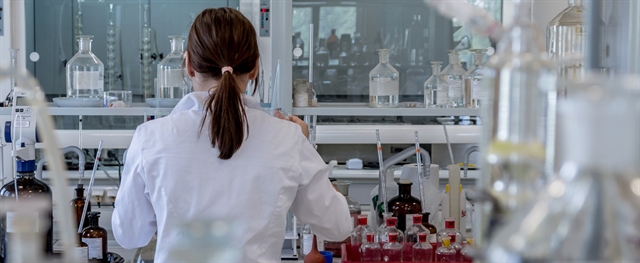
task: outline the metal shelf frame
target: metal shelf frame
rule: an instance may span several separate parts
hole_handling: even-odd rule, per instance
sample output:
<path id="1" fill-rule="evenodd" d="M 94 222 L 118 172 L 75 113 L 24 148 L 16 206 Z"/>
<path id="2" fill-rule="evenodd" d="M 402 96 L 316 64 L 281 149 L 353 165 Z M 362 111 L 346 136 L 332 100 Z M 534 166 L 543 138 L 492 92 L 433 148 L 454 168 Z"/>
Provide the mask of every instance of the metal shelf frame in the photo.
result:
<path id="1" fill-rule="evenodd" d="M 480 109 L 466 108 L 369 108 L 368 105 L 361 103 L 322 103 L 317 107 L 294 107 L 292 111 L 292 115 L 313 116 L 476 116 L 480 115 Z"/>

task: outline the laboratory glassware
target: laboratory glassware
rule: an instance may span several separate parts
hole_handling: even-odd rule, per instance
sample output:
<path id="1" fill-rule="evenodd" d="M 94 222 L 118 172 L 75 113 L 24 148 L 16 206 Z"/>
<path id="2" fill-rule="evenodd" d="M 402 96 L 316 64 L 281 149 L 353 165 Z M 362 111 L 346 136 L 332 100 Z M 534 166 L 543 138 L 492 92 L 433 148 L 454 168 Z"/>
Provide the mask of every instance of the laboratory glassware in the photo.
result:
<path id="1" fill-rule="evenodd" d="M 419 234 L 423 233 L 428 235 L 429 230 L 425 228 L 422 224 L 422 214 L 417 214 L 412 216 L 412 225 L 407 226 L 407 230 L 405 232 L 405 247 L 403 261 L 412 261 L 412 250 L 415 244 L 420 242 L 419 239 Z"/>
<path id="2" fill-rule="evenodd" d="M 463 237 L 462 233 L 455 228 L 455 218 L 451 217 L 447 217 L 445 220 L 445 229 L 440 230 L 437 234 L 438 241 L 440 244 L 444 238 L 449 238 L 450 243 L 452 248 L 459 252 L 462 249 L 461 244 L 463 241 Z"/>
<path id="3" fill-rule="evenodd" d="M 132 91 L 116 90 L 113 90 L 104 92 L 104 107 L 113 108 L 118 108 L 131 107 L 132 101 Z"/>
<path id="4" fill-rule="evenodd" d="M 473 238 L 467 238 L 467 245 L 463 247 L 463 248 L 460 252 L 460 256 L 459 260 L 460 262 L 471 263 L 473 262 L 473 253 L 475 241 Z"/>
<path id="5" fill-rule="evenodd" d="M 444 237 L 441 242 L 441 246 L 436 249 L 435 254 L 435 261 L 438 262 L 457 262 L 456 250 L 455 249 L 451 247 L 450 239 L 448 237 Z"/>
<path id="6" fill-rule="evenodd" d="M 0 200 L 8 202 L 16 202 L 21 203 L 29 200 L 33 200 L 46 203 L 47 207 L 45 214 L 36 218 L 31 218 L 37 222 L 32 226 L 32 230 L 39 233 L 38 238 L 40 241 L 39 247 L 43 249 L 44 254 L 49 255 L 53 253 L 53 234 L 52 195 L 51 190 L 47 184 L 35 178 L 35 174 L 33 171 L 35 168 L 35 161 L 25 161 L 17 160 L 16 165 L 16 174 L 15 179 L 4 185 L 0 190 Z M 3 237 L 0 249 L 0 256 L 6 260 L 10 248 L 12 245 L 15 220 L 15 212 L 5 210 L 1 223 L 0 232 L 0 237 Z"/>
<path id="7" fill-rule="evenodd" d="M 157 241 L 157 234 L 154 234 L 154 235 L 147 245 L 143 247 L 138 249 L 135 254 L 133 259 L 133 263 L 153 263 L 155 258 L 155 254 Z"/>
<path id="8" fill-rule="evenodd" d="M 72 262 L 87 262 L 89 257 L 88 256 L 88 245 L 85 243 L 81 241 L 81 234 L 77 234 L 77 238 L 75 241 L 74 251 L 73 249 L 74 255 L 73 253 L 74 261 Z"/>
<path id="9" fill-rule="evenodd" d="M 398 262 L 402 261 L 402 258 L 403 246 L 398 240 L 398 233 L 389 233 L 388 237 L 389 239 L 387 243 L 382 247 L 382 258 L 384 262 Z"/>
<path id="10" fill-rule="evenodd" d="M 83 24 L 82 19 L 83 21 L 82 7 L 81 9 L 82 4 L 81 3 L 85 0 L 77 0 L 78 6 L 78 11 L 77 13 L 74 17 L 74 36 L 83 35 Z M 79 43 L 77 42 L 75 43 L 74 44 L 74 52 L 80 51 L 79 47 Z"/>
<path id="11" fill-rule="evenodd" d="M 358 224 L 358 217 L 361 213 L 361 208 L 359 203 L 348 196 L 348 191 L 352 181 L 335 181 L 331 183 L 341 192 L 341 193 L 346 199 L 350 215 L 352 219 L 353 225 L 354 226 Z M 346 243 L 350 243 L 350 237 L 340 242 L 328 241 L 324 242 L 325 251 L 329 251 L 334 253 L 334 255 L 339 255 L 341 252 L 341 246 Z"/>
<path id="12" fill-rule="evenodd" d="M 379 54 L 380 62 L 369 74 L 369 97 L 370 99 L 369 106 L 375 108 L 380 108 L 397 107 L 398 103 L 399 89 L 399 73 L 389 62 L 389 50 L 385 49 L 378 50 Z"/>
<path id="13" fill-rule="evenodd" d="M 491 234 L 492 230 L 508 220 L 510 214 L 522 205 L 530 201 L 542 188 L 553 170 L 554 150 L 556 87 L 556 70 L 544 51 L 540 34 L 530 19 L 531 0 L 514 0 L 516 9 L 514 21 L 498 45 L 496 55 L 489 58 L 483 70 L 483 85 L 490 95 L 483 116 L 483 145 L 484 152 L 482 175 L 477 184 L 486 194 L 486 200 L 492 200 L 493 204 L 486 202 L 479 204 L 481 215 L 476 218 L 475 237 L 479 244 Z"/>
<path id="14" fill-rule="evenodd" d="M 563 10 L 554 18 L 550 21 L 547 27 L 547 48 L 552 60 L 557 61 L 567 59 L 569 61 L 561 61 L 560 70 L 560 77 L 569 80 L 577 80 L 583 76 L 584 72 L 583 60 L 581 57 L 586 49 L 586 30 L 583 16 L 584 10 L 582 4 L 583 0 L 568 0 L 569 6 Z"/>
<path id="15" fill-rule="evenodd" d="M 180 99 L 188 93 L 187 86 L 185 80 L 185 74 L 183 65 L 184 61 L 184 50 L 183 45 L 184 41 L 183 36 L 179 35 L 169 36 L 171 47 L 171 52 L 157 65 L 157 89 L 156 98 L 161 99 Z"/>
<path id="16" fill-rule="evenodd" d="M 400 92 L 399 102 L 420 102 L 427 103 L 423 100 L 425 97 L 424 83 L 428 77 L 422 67 L 414 66 L 406 70 L 404 84 Z M 424 104 L 420 106 L 424 107 Z"/>
<path id="17" fill-rule="evenodd" d="M 309 96 L 308 91 L 310 87 L 311 83 L 309 83 L 309 81 L 305 79 L 298 79 L 294 81 L 293 86 L 294 84 L 293 91 L 293 106 L 296 107 L 306 107 L 310 106 L 309 101 Z"/>
<path id="18" fill-rule="evenodd" d="M 434 248 L 429 243 L 427 238 L 429 234 L 425 232 L 417 234 L 418 241 L 412 246 L 411 255 L 412 253 L 411 259 L 415 262 L 432 262 L 433 260 Z M 405 254 L 404 260 L 408 262 L 407 257 Z"/>
<path id="19" fill-rule="evenodd" d="M 77 184 L 77 187 L 75 189 L 75 194 L 76 192 L 75 198 L 71 200 L 70 205 L 76 216 L 76 223 L 75 227 L 78 228 L 81 221 L 84 216 L 83 212 L 85 207 L 88 203 L 87 212 L 91 212 L 91 203 L 86 201 L 84 194 L 85 189 L 82 184 Z M 83 226 L 83 228 L 88 226 L 88 223 L 85 219 L 85 222 Z"/>
<path id="20" fill-rule="evenodd" d="M 16 202 L 14 197 L 3 198 L 0 202 L 0 206 L 3 216 L 3 233 L 2 238 L 6 240 L 5 234 L 10 236 L 10 241 L 2 244 L 0 262 L 44 262 L 50 252 L 45 256 L 43 246 L 45 245 L 42 241 L 42 227 L 42 223 L 49 221 L 51 205 L 50 199 L 39 196 L 33 196 L 29 198 L 21 198 L 20 202 Z"/>
<path id="21" fill-rule="evenodd" d="M 464 87 L 465 91 L 466 108 L 478 108 L 482 105 L 482 101 L 486 101 L 487 97 L 487 93 L 482 85 L 483 71 L 483 60 L 486 51 L 483 49 L 474 49 L 469 51 L 474 52 L 474 64 L 469 70 L 465 76 L 465 83 Z"/>
<path id="22" fill-rule="evenodd" d="M 121 64 L 122 58 L 120 38 L 120 28 L 116 24 L 116 15 L 114 9 L 114 4 L 109 4 L 109 20 L 107 28 L 107 35 L 106 39 L 107 49 L 107 57 L 105 71 L 105 85 L 108 90 L 115 90 L 122 89 L 121 82 Z"/>
<path id="23" fill-rule="evenodd" d="M 443 108 L 447 107 L 449 101 L 448 92 L 448 85 L 444 77 L 440 74 L 441 72 L 442 62 L 438 61 L 431 61 L 432 75 L 425 81 L 424 85 L 424 95 L 425 107 L 430 108 Z"/>
<path id="24" fill-rule="evenodd" d="M 366 242 L 361 245 L 359 248 L 361 262 L 378 262 L 382 260 L 381 256 L 382 254 L 382 249 L 379 244 L 375 241 L 375 235 L 372 233 L 366 233 Z"/>
<path id="25" fill-rule="evenodd" d="M 153 92 L 152 65 L 154 59 L 155 61 L 155 56 L 159 55 L 152 52 L 158 52 L 156 36 L 156 32 L 154 28 L 151 27 L 150 15 L 150 4 L 148 3 L 143 5 L 143 20 L 141 32 L 142 33 L 141 42 L 141 55 L 142 61 L 141 68 L 142 84 L 143 90 L 145 94 L 145 98 L 151 98 L 154 91 Z"/>
<path id="26" fill-rule="evenodd" d="M 435 226 L 429 222 L 430 213 L 428 212 L 422 214 L 422 225 L 428 230 L 429 236 L 429 243 L 435 248 L 437 244 L 437 232 L 438 232 Z"/>
<path id="27" fill-rule="evenodd" d="M 4 101 L 4 107 L 12 107 L 13 105 L 13 95 L 14 89 L 17 85 L 15 78 L 12 75 L 10 83 L 11 87 L 10 91 L 7 95 Z M 17 54 L 19 50 L 20 49 L 9 49 L 10 53 L 10 57 L 11 61 L 10 60 L 10 65 L 13 69 L 17 68 Z"/>
<path id="28" fill-rule="evenodd" d="M 89 35 L 78 35 L 77 38 L 79 47 L 79 51 L 70 59 L 66 65 L 67 77 L 67 97 L 78 98 L 99 98 L 103 95 L 104 87 L 104 65 L 91 51 L 91 44 L 93 36 Z"/>
<path id="29" fill-rule="evenodd" d="M 96 259 L 102 262 L 107 262 L 107 230 L 99 226 L 99 222 L 100 212 L 87 212 L 87 217 L 89 222 L 89 226 L 83 229 L 82 234 L 82 241 L 88 245 L 89 255 L 89 260 Z"/>
<path id="30" fill-rule="evenodd" d="M 313 237 L 310 226 L 306 223 L 301 229 L 301 235 L 302 239 L 301 250 L 303 257 L 307 255 L 311 250 L 312 249 Z"/>
<path id="31" fill-rule="evenodd" d="M 379 231 L 377 233 L 377 242 L 382 246 L 387 243 L 389 242 L 389 236 L 391 233 L 395 233 L 397 237 L 398 242 L 403 244 L 405 240 L 404 236 L 404 232 L 396 228 L 397 218 L 393 217 L 387 217 L 385 220 L 385 227 Z"/>
<path id="32" fill-rule="evenodd" d="M 304 263 L 324 263 L 325 261 L 324 257 L 318 250 L 317 243 L 317 239 L 315 235 L 313 235 L 312 247 L 310 252 L 304 257 Z"/>
<path id="33" fill-rule="evenodd" d="M 638 246 L 640 239 L 640 201 L 640 169 L 638 161 L 640 154 L 640 85 L 640 78 L 621 75 L 613 79 L 605 76 L 594 77 L 589 74 L 583 80 L 568 87 L 571 94 L 559 107 L 559 149 L 561 165 L 557 176 L 537 194 L 534 201 L 514 214 L 509 222 L 497 231 L 487 245 L 486 258 L 487 262 L 534 262 L 635 262 L 640 260 Z"/>
<path id="34" fill-rule="evenodd" d="M 426 49 L 428 35 L 428 28 L 423 24 L 421 19 L 421 15 L 414 15 L 412 23 L 405 29 L 404 40 L 405 61 L 406 61 L 408 66 L 421 66 L 424 64 Z"/>
<path id="35" fill-rule="evenodd" d="M 372 238 L 375 234 L 375 230 L 368 225 L 368 216 L 364 215 L 360 215 L 358 218 L 358 225 L 351 231 L 350 235 L 351 247 L 351 251 L 349 251 L 351 256 L 351 260 L 356 261 L 360 261 L 360 254 L 359 250 L 361 246 L 365 243 L 368 235 L 372 235 Z"/>
<path id="36" fill-rule="evenodd" d="M 410 181 L 401 180 L 398 184 L 399 194 L 388 201 L 388 211 L 392 213 L 394 217 L 398 219 L 397 226 L 401 231 L 407 230 L 407 226 L 411 226 L 413 224 L 413 220 L 412 216 L 418 214 L 422 214 L 422 209 L 420 199 L 416 198 L 411 195 L 411 190 L 412 182 Z"/>
<path id="37" fill-rule="evenodd" d="M 449 50 L 449 65 L 443 69 L 441 73 L 444 77 L 447 83 L 448 89 L 449 105 L 447 106 L 452 107 L 461 108 L 465 106 L 464 103 L 465 100 L 463 92 L 464 90 L 464 79 L 466 72 L 461 65 L 459 53 L 455 50 Z"/>

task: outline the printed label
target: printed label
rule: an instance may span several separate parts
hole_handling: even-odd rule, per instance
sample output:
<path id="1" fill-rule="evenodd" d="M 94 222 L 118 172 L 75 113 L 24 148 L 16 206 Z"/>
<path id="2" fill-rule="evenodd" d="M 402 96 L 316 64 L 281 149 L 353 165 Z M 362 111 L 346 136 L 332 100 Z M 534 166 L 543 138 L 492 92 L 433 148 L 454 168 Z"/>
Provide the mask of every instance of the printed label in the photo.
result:
<path id="1" fill-rule="evenodd" d="M 303 94 L 295 94 L 294 97 L 294 106 L 301 107 L 306 107 L 310 106 L 308 104 L 309 98 L 307 94 L 305 93 Z"/>
<path id="2" fill-rule="evenodd" d="M 448 104 L 449 99 L 448 92 L 448 87 L 445 85 L 441 84 L 437 86 L 436 103 L 438 105 L 444 105 Z"/>
<path id="3" fill-rule="evenodd" d="M 34 212 L 22 215 L 23 216 L 18 216 L 18 214 L 14 212 L 6 212 L 6 233 L 15 233 L 19 231 L 29 233 L 38 233 L 40 227 L 39 216 L 39 212 Z"/>
<path id="4" fill-rule="evenodd" d="M 445 221 L 445 228 L 450 229 L 456 228 L 455 227 L 455 221 Z"/>
<path id="5" fill-rule="evenodd" d="M 86 89 L 93 90 L 91 89 L 103 90 L 104 83 L 103 78 L 103 73 L 98 71 L 75 71 L 73 74 L 73 81 L 75 89 Z"/>
<path id="6" fill-rule="evenodd" d="M 474 99 L 480 100 L 481 101 L 486 100 L 487 96 L 488 96 L 486 91 L 484 91 L 482 87 L 482 82 L 479 80 L 475 79 L 471 81 L 471 85 L 472 97 Z"/>
<path id="7" fill-rule="evenodd" d="M 454 98 L 458 98 L 462 96 L 462 89 L 463 85 L 462 84 L 462 80 L 454 79 L 449 78 L 447 81 L 449 88 L 449 97 Z"/>
<path id="8" fill-rule="evenodd" d="M 303 252 L 302 250 L 303 255 L 307 255 L 311 250 L 312 246 L 313 236 L 312 234 L 303 234 Z"/>
<path id="9" fill-rule="evenodd" d="M 429 243 L 433 244 L 437 244 L 438 243 L 437 240 L 437 234 L 430 234 L 429 237 Z"/>
<path id="10" fill-rule="evenodd" d="M 88 258 L 91 259 L 103 259 L 102 246 L 102 239 L 100 238 L 84 238 L 83 236 L 82 241 L 88 245 Z"/>
<path id="11" fill-rule="evenodd" d="M 73 262 L 78 263 L 84 263 L 88 261 L 88 247 L 74 247 L 72 256 L 73 258 Z"/>

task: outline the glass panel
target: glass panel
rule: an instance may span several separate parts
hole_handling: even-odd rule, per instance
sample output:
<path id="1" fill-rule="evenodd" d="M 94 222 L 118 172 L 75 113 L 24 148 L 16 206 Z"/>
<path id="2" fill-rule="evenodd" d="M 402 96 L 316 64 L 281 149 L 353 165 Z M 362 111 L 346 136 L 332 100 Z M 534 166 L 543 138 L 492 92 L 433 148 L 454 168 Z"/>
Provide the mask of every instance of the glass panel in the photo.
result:
<path id="1" fill-rule="evenodd" d="M 369 103 L 369 73 L 379 62 L 378 49 L 384 48 L 390 50 L 389 63 L 400 73 L 400 102 L 423 101 L 423 83 L 431 74 L 430 61 L 442 61 L 444 65 L 448 65 L 447 49 L 458 49 L 465 71 L 473 64 L 473 55 L 467 50 L 491 47 L 490 39 L 477 36 L 458 21 L 445 18 L 419 0 L 354 0 L 350 1 L 332 0 L 319 1 L 315 0 L 293 0 L 293 44 L 304 42 L 304 54 L 300 57 L 294 57 L 292 80 L 309 78 L 309 22 L 314 24 L 314 46 L 313 50 L 314 66 L 314 87 L 319 102 L 346 102 Z M 497 19 L 501 18 L 502 0 L 466 0 L 475 5 L 484 8 Z"/>

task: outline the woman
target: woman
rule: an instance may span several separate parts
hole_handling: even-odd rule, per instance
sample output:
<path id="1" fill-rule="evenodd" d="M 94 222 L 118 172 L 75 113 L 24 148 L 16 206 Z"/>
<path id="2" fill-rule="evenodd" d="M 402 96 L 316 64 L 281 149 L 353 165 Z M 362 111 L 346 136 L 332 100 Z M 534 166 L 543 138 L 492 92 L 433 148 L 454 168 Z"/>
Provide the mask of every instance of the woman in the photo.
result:
<path id="1" fill-rule="evenodd" d="M 297 117 L 287 121 L 274 118 L 261 111 L 259 104 L 249 96 L 243 96 L 247 83 L 257 77 L 259 53 L 255 30 L 249 21 L 238 11 L 228 8 L 206 9 L 195 19 L 189 34 L 185 63 L 188 75 L 192 78 L 195 91 L 183 98 L 170 115 L 141 125 L 137 128 L 127 155 L 125 167 L 112 221 L 113 233 L 118 243 L 126 250 L 145 246 L 157 231 L 156 261 L 165 263 L 169 251 L 181 235 L 178 225 L 192 221 L 222 218 L 245 221 L 244 232 L 238 236 L 244 262 L 279 262 L 285 231 L 286 213 L 290 210 L 302 221 L 310 224 L 315 234 L 326 240 L 344 240 L 350 233 L 352 226 L 345 198 L 333 189 L 328 179 L 329 169 L 300 131 L 308 128 Z"/>

